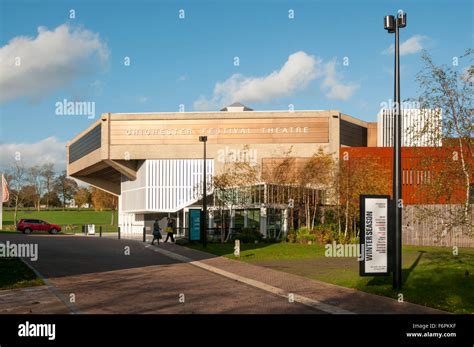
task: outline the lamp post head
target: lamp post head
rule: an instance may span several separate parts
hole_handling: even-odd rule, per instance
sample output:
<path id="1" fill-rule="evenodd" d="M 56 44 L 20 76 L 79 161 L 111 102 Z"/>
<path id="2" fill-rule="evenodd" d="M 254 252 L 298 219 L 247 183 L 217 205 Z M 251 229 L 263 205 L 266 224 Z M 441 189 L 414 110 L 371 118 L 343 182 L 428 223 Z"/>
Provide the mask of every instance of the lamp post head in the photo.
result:
<path id="1" fill-rule="evenodd" d="M 207 136 L 199 136 L 199 141 L 202 142 L 207 142 Z"/>
<path id="2" fill-rule="evenodd" d="M 384 29 L 388 31 L 390 33 L 394 33 L 395 31 L 395 20 L 394 16 L 390 15 L 388 15 L 384 17 Z"/>
<path id="3" fill-rule="evenodd" d="M 407 17 L 406 13 L 400 10 L 397 15 L 397 23 L 399 28 L 403 28 L 406 27 L 407 23 Z"/>

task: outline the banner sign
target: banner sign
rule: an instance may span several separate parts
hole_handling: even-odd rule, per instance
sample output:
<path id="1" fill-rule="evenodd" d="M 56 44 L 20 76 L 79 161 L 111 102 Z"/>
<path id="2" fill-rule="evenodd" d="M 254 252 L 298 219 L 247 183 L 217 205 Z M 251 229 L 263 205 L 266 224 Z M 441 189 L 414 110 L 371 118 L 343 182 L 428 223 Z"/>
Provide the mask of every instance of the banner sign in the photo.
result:
<path id="1" fill-rule="evenodd" d="M 189 212 L 189 240 L 191 241 L 195 241 L 200 240 L 200 236 L 201 214 L 201 210 L 199 209 L 190 209 Z"/>
<path id="2" fill-rule="evenodd" d="M 391 269 L 390 262 L 392 252 L 391 251 L 389 220 L 390 202 L 390 197 L 385 195 L 360 195 L 360 220 L 361 226 L 360 239 L 363 255 L 360 265 L 360 276 L 389 275 Z"/>

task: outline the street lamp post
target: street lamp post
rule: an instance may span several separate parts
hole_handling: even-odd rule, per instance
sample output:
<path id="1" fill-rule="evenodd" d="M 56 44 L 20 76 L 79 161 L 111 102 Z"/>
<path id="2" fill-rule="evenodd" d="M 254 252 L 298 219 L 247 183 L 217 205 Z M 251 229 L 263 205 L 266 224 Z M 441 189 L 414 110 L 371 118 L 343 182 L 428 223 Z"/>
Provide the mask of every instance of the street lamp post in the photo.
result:
<path id="1" fill-rule="evenodd" d="M 199 136 L 199 141 L 204 143 L 202 144 L 204 145 L 203 158 L 203 207 L 201 219 L 201 238 L 203 247 L 206 248 L 207 246 L 207 182 L 206 178 L 207 174 L 206 165 L 206 150 L 207 136 Z"/>
<path id="2" fill-rule="evenodd" d="M 393 289 L 401 289 L 402 285 L 402 213 L 403 204 L 402 199 L 402 184 L 401 179 L 402 175 L 401 164 L 401 134 L 402 130 L 401 123 L 400 81 L 399 39 L 399 28 L 406 28 L 406 13 L 399 11 L 396 16 L 384 16 L 384 28 L 390 33 L 395 33 L 395 43 L 394 47 L 395 51 L 394 70 L 394 100 L 395 106 L 393 118 L 393 177 L 392 193 L 393 201 L 393 219 L 395 236 L 394 253 L 395 259 L 393 273 Z"/>

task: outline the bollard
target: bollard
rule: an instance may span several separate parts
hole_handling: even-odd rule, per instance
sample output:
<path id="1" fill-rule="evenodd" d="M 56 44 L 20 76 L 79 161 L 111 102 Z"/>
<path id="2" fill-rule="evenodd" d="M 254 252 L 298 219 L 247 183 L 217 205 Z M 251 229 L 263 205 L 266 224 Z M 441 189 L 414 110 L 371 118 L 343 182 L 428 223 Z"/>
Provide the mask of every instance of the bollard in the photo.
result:
<path id="1" fill-rule="evenodd" d="M 240 257 L 240 240 L 236 239 L 238 240 L 235 240 L 234 252 L 234 256 L 236 257 Z"/>
<path id="2" fill-rule="evenodd" d="M 101 238 L 102 236 L 102 226 L 100 226 L 99 229 L 99 234 Z"/>
<path id="3" fill-rule="evenodd" d="M 146 242 L 146 227 L 143 227 L 143 242 Z"/>
<path id="4" fill-rule="evenodd" d="M 118 227 L 118 239 L 121 239 L 121 234 L 120 227 Z"/>

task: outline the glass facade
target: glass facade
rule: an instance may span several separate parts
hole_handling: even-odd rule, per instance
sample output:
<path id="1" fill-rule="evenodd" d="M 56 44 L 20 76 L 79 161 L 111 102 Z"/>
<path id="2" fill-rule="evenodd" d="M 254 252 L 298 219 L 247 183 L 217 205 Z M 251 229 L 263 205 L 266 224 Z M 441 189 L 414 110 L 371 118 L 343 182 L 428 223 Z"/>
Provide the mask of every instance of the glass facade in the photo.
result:
<path id="1" fill-rule="evenodd" d="M 257 229 L 257 231 L 260 227 L 260 209 L 250 209 L 252 210 L 247 210 L 247 226 L 248 228 Z"/>
<path id="2" fill-rule="evenodd" d="M 241 229 L 245 226 L 254 229 L 259 230 L 270 238 L 278 237 L 289 228 L 298 228 L 299 225 L 304 224 L 309 208 L 309 213 L 313 213 L 314 209 L 319 205 L 324 198 L 324 191 L 309 187 L 289 185 L 273 184 L 262 183 L 250 186 L 227 188 L 223 190 L 216 189 L 210 199 L 212 207 L 215 209 L 214 218 L 214 228 L 222 224 L 220 215 L 222 211 L 227 211 L 229 220 L 228 226 L 230 227 L 230 214 L 229 210 L 233 210 L 235 214 L 233 228 L 237 229 Z M 266 216 L 265 221 L 266 225 L 262 225 L 262 211 L 265 211 Z"/>

